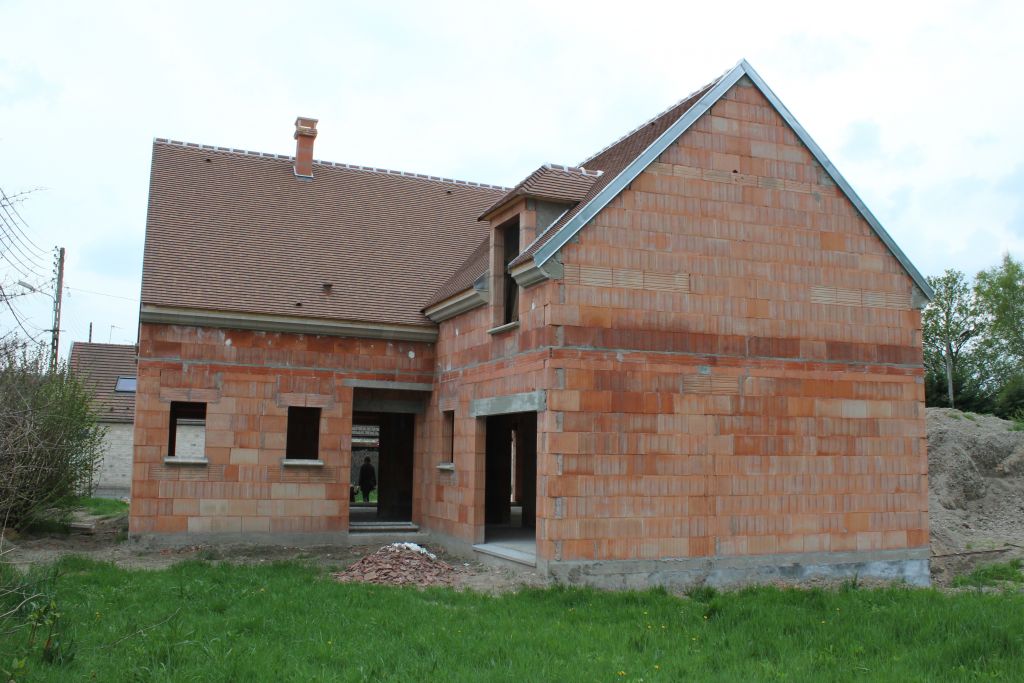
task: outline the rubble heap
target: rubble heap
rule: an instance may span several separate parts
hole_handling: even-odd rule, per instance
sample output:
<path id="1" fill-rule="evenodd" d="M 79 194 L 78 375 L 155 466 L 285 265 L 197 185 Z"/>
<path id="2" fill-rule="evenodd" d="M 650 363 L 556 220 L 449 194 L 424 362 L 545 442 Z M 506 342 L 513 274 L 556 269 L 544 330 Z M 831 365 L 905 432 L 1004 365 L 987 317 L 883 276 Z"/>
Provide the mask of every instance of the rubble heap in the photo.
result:
<path id="1" fill-rule="evenodd" d="M 361 582 L 381 585 L 426 587 L 433 586 L 453 586 L 455 580 L 454 569 L 421 546 L 414 543 L 392 543 L 355 562 L 344 571 L 331 574 L 338 582 Z"/>

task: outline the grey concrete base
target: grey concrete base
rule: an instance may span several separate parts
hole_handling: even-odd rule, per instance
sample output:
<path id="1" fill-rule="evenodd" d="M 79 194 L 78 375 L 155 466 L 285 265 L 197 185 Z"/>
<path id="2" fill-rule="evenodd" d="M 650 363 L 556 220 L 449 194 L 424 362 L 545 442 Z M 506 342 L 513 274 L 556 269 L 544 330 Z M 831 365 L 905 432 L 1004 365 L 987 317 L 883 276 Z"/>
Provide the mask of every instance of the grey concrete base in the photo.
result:
<path id="1" fill-rule="evenodd" d="M 536 557 L 535 553 L 524 552 L 518 549 L 491 543 L 473 545 L 473 549 L 480 555 L 480 560 L 487 564 L 491 564 L 493 559 L 499 560 L 499 566 L 506 566 L 506 563 L 512 563 L 525 566 L 532 568 L 536 568 Z"/>
<path id="2" fill-rule="evenodd" d="M 128 541 L 149 547 L 181 547 L 195 545 L 211 545 L 234 544 L 273 546 L 292 546 L 299 547 L 323 545 L 342 546 L 383 545 L 395 542 L 414 542 L 422 545 L 430 540 L 430 533 L 423 531 L 349 533 L 345 532 L 279 533 L 201 533 L 157 534 L 130 534 Z"/>
<path id="3" fill-rule="evenodd" d="M 854 579 L 865 579 L 898 582 L 924 587 L 930 585 L 929 548 L 859 552 L 785 554 L 737 557 L 686 558 L 658 560 L 596 561 L 548 561 L 547 568 L 553 579 L 566 584 L 587 585 L 609 589 L 640 589 L 658 586 L 680 588 L 701 585 L 721 587 L 780 582 L 798 584 L 814 580 L 839 581 Z"/>

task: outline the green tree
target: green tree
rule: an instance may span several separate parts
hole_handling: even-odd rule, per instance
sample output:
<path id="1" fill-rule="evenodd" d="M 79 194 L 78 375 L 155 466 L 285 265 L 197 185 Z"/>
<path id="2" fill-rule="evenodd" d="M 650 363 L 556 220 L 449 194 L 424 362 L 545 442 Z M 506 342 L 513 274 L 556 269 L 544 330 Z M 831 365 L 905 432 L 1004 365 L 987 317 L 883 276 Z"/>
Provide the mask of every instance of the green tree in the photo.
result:
<path id="1" fill-rule="evenodd" d="M 943 377 L 949 407 L 955 407 L 956 384 L 963 384 L 967 376 L 965 358 L 977 344 L 978 339 L 984 331 L 984 322 L 973 291 L 965 275 L 959 271 L 947 269 L 941 277 L 929 277 L 928 281 L 935 291 L 935 297 L 925 309 L 922 318 L 925 360 L 927 371 L 933 378 Z"/>
<path id="2" fill-rule="evenodd" d="M 986 317 L 993 337 L 997 339 L 1007 352 L 1019 362 L 1024 358 L 1024 265 L 1006 253 L 1000 265 L 979 273 L 976 280 L 975 293 L 979 307 Z"/>

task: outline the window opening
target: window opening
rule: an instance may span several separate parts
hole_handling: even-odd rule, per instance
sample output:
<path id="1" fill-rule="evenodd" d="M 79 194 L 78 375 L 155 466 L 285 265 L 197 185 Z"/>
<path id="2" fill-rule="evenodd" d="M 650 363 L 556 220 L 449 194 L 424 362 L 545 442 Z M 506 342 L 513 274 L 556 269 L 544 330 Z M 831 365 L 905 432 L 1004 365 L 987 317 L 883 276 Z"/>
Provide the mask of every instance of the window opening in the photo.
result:
<path id="1" fill-rule="evenodd" d="M 503 229 L 503 253 L 504 281 L 504 319 L 502 323 L 506 324 L 518 321 L 518 299 L 519 287 L 511 273 L 510 264 L 519 254 L 520 231 L 518 223 Z"/>
<path id="2" fill-rule="evenodd" d="M 168 457 L 197 458 L 205 458 L 205 429 L 207 404 L 196 402 L 172 402 L 170 408 L 170 416 L 168 438 Z"/>
<path id="3" fill-rule="evenodd" d="M 454 463 L 454 411 L 443 411 L 442 415 L 443 419 L 442 430 L 442 443 L 444 462 L 450 463 Z"/>
<path id="4" fill-rule="evenodd" d="M 286 459 L 298 459 L 317 460 L 319 453 L 319 439 L 321 408 L 289 406 L 288 410 L 287 423 Z"/>

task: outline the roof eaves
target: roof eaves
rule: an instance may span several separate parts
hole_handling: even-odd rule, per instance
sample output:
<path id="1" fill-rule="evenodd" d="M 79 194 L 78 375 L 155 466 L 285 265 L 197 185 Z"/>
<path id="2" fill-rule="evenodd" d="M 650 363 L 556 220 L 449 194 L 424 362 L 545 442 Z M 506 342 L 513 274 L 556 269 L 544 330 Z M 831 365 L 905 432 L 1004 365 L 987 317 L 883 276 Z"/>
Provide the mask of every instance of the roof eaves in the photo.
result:
<path id="1" fill-rule="evenodd" d="M 765 96 L 835 182 L 887 247 L 928 300 L 933 298 L 934 292 L 926 280 L 911 262 L 820 148 L 749 63 L 744 58 L 723 76 L 692 106 L 584 206 L 544 244 L 537 250 L 532 260 L 535 268 L 544 269 L 545 264 L 640 174 L 647 167 L 719 100 L 734 85 L 746 75 Z"/>

